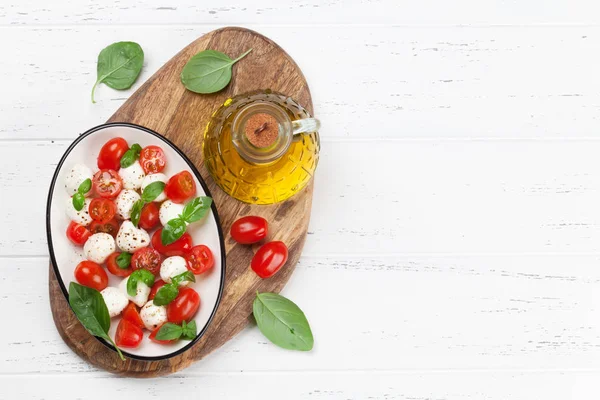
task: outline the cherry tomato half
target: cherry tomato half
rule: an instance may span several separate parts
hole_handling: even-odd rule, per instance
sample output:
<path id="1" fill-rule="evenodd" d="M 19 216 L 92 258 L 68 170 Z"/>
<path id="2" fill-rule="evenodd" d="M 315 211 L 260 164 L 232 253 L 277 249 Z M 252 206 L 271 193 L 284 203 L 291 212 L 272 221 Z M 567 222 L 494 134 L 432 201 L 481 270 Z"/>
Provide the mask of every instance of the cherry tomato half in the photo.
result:
<path id="1" fill-rule="evenodd" d="M 180 324 L 185 320 L 186 322 L 192 319 L 200 307 L 200 296 L 194 289 L 187 287 L 180 288 L 178 296 L 173 301 L 167 305 L 167 318 L 169 322 Z"/>
<path id="2" fill-rule="evenodd" d="M 160 344 L 166 345 L 170 344 L 175 343 L 175 340 L 158 340 L 157 341 L 156 336 L 158 332 L 164 324 L 162 324 L 159 326 L 149 335 L 149 339 L 154 342 Z"/>
<path id="3" fill-rule="evenodd" d="M 88 228 L 73 221 L 67 226 L 66 235 L 69 240 L 74 244 L 80 246 L 84 245 L 87 240 L 92 234 Z"/>
<path id="4" fill-rule="evenodd" d="M 92 234 L 99 233 L 108 233 L 115 238 L 119 230 L 119 222 L 115 219 L 113 219 L 103 224 L 96 221 L 92 221 L 90 225 L 90 230 Z"/>
<path id="5" fill-rule="evenodd" d="M 176 241 L 168 245 L 163 245 L 161 238 L 162 228 L 156 231 L 153 235 L 151 241 L 153 248 L 163 255 L 168 257 L 173 256 L 185 256 L 191 250 L 193 246 L 193 242 L 191 236 L 186 232 Z"/>
<path id="6" fill-rule="evenodd" d="M 116 252 L 107 257 L 106 264 L 107 268 L 110 273 L 116 276 L 122 277 L 126 277 L 130 275 L 134 270 L 130 266 L 125 269 L 120 268 L 117 263 L 116 258 L 122 253 Z"/>
<path id="7" fill-rule="evenodd" d="M 234 222 L 231 228 L 230 233 L 233 239 L 240 244 L 252 244 L 258 242 L 266 237 L 268 233 L 268 223 L 264 218 L 256 216 L 247 216 L 241 218 Z"/>
<path id="8" fill-rule="evenodd" d="M 163 150 L 159 146 L 151 145 L 142 149 L 139 157 L 139 161 L 145 173 L 148 174 L 159 173 L 165 168 L 166 164 L 166 157 Z"/>
<path id="9" fill-rule="evenodd" d="M 117 209 L 115 204 L 112 200 L 103 198 L 96 198 L 91 201 L 89 208 L 89 212 L 90 216 L 93 220 L 98 222 L 102 224 L 107 223 L 115 217 Z"/>
<path id="10" fill-rule="evenodd" d="M 123 318 L 118 324 L 117 329 L 115 336 L 115 342 L 117 346 L 124 348 L 134 348 L 138 347 L 141 342 L 143 338 L 143 332 L 141 328 L 128 320 Z"/>
<path id="11" fill-rule="evenodd" d="M 93 180 L 93 188 L 96 194 L 104 198 L 113 198 L 118 195 L 122 188 L 122 181 L 120 177 L 115 170 L 109 169 L 104 169 L 99 171 L 94 175 Z"/>
<path id="12" fill-rule="evenodd" d="M 165 282 L 159 279 L 160 280 L 156 280 L 150 291 L 148 299 L 151 300 L 153 300 L 156 294 L 160 288 L 166 284 Z"/>
<path id="13" fill-rule="evenodd" d="M 108 277 L 104 269 L 97 263 L 90 261 L 82 261 L 76 266 L 74 273 L 77 282 L 83 285 L 100 291 L 104 289 L 108 286 Z"/>
<path id="14" fill-rule="evenodd" d="M 99 169 L 109 169 L 113 170 L 118 171 L 120 167 L 120 161 L 125 152 L 129 149 L 127 142 L 122 137 L 117 137 L 112 139 L 105 143 L 101 149 L 97 160 L 97 164 Z"/>
<path id="15" fill-rule="evenodd" d="M 278 241 L 274 241 L 265 244 L 260 248 L 254 256 L 251 262 L 251 267 L 260 278 L 268 278 L 274 275 L 285 263 L 288 257 L 288 251 L 287 246 L 282 242 Z"/>
<path id="16" fill-rule="evenodd" d="M 155 202 L 151 202 L 144 205 L 141 211 L 139 222 L 139 227 L 140 227 L 146 230 L 152 230 L 158 225 L 159 221 L 159 208 Z"/>
<path id="17" fill-rule="evenodd" d="M 131 261 L 131 266 L 132 270 L 145 269 L 149 271 L 155 275 L 159 275 L 162 261 L 162 257 L 157 250 L 147 247 L 136 250 L 133 255 Z"/>
<path id="18" fill-rule="evenodd" d="M 198 245 L 193 247 L 189 253 L 185 257 L 187 263 L 187 267 L 193 274 L 198 275 L 203 273 L 211 269 L 214 265 L 214 259 L 213 255 L 211 251 L 207 246 L 203 245 Z"/>
<path id="19" fill-rule="evenodd" d="M 141 329 L 143 329 L 145 326 L 136 306 L 134 303 L 130 302 L 127 306 L 123 311 L 122 315 L 122 319 L 128 321 L 132 323 Z"/>
<path id="20" fill-rule="evenodd" d="M 187 171 L 183 171 L 177 174 L 176 174 L 169 179 L 166 184 L 164 190 L 165 193 L 169 199 L 176 203 L 182 204 L 196 194 L 196 185 L 193 176 Z"/>

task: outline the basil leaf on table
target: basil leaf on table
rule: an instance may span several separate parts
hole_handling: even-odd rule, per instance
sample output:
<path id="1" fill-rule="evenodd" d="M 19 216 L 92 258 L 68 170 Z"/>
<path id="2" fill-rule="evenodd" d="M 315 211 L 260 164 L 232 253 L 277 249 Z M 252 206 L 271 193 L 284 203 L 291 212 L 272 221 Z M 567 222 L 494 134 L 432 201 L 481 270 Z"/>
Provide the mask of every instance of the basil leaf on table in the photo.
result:
<path id="1" fill-rule="evenodd" d="M 132 207 L 132 209 L 130 215 L 131 222 L 132 222 L 137 229 L 139 222 L 141 215 L 142 208 L 143 208 L 145 204 L 143 200 L 137 200 Z"/>
<path id="2" fill-rule="evenodd" d="M 95 103 L 94 94 L 96 88 L 99 83 L 103 83 L 114 89 L 121 90 L 130 88 L 139 76 L 143 64 L 144 54 L 140 45 L 134 42 L 118 42 L 110 45 L 103 49 L 99 54 L 97 64 L 97 80 L 92 89 L 91 98 L 93 103 Z"/>
<path id="3" fill-rule="evenodd" d="M 124 252 L 117 256 L 115 262 L 116 260 L 117 266 L 121 269 L 125 269 L 129 268 L 131 261 L 132 256 L 130 253 Z"/>
<path id="4" fill-rule="evenodd" d="M 133 272 L 129 277 L 127 283 L 127 293 L 131 296 L 137 296 L 137 290 L 138 282 L 141 282 L 145 284 L 149 287 L 151 287 L 154 285 L 155 277 L 151 272 L 145 269 L 140 269 Z"/>
<path id="5" fill-rule="evenodd" d="M 186 223 L 183 219 L 179 218 L 175 218 L 167 222 L 163 229 L 161 233 L 161 240 L 163 245 L 168 245 L 174 242 L 180 238 L 185 233 L 186 229 Z"/>
<path id="6" fill-rule="evenodd" d="M 137 159 L 138 159 L 140 154 L 142 150 L 141 146 L 136 143 L 131 146 L 131 148 L 126 151 L 121 158 L 120 163 L 120 164 L 122 168 L 126 168 L 134 164 Z"/>
<path id="7" fill-rule="evenodd" d="M 157 292 L 153 300 L 154 305 L 161 306 L 166 305 L 170 303 L 178 296 L 179 292 L 178 285 L 173 283 L 169 283 L 162 286 Z"/>
<path id="8" fill-rule="evenodd" d="M 265 337 L 278 346 L 287 349 L 304 351 L 308 351 L 312 349 L 314 344 L 314 339 L 308 322 L 302 310 L 294 303 L 288 299 L 278 294 L 272 293 L 258 293 L 253 303 L 253 314 L 256 320 L 258 327 Z"/>
<path id="9" fill-rule="evenodd" d="M 108 334 L 110 326 L 110 316 L 105 302 L 100 292 L 94 289 L 90 288 L 71 282 L 69 288 L 69 303 L 75 314 L 86 330 L 92 335 L 103 338 L 109 342 L 114 346 L 122 360 L 125 360 L 124 356 Z"/>
<path id="10" fill-rule="evenodd" d="M 165 187 L 165 183 L 160 181 L 156 181 L 148 185 L 142 190 L 142 194 L 141 198 L 144 202 L 149 203 L 155 200 L 163 191 Z"/>
<path id="11" fill-rule="evenodd" d="M 232 74 L 232 66 L 252 51 L 251 48 L 237 58 L 233 60 L 223 53 L 215 50 L 208 50 L 202 51 L 193 56 L 186 64 L 181 73 L 181 80 L 184 86 L 189 90 L 193 92 L 205 94 L 217 92 L 221 90 L 229 84 Z"/>
<path id="12" fill-rule="evenodd" d="M 181 338 L 188 340 L 193 340 L 197 335 L 197 327 L 195 321 L 191 321 L 188 325 L 184 320 L 181 325 L 182 326 L 169 322 L 164 324 L 157 333 L 156 338 L 158 340 L 177 340 Z"/>
<path id="13" fill-rule="evenodd" d="M 82 193 L 78 192 L 72 197 L 72 202 L 73 206 L 77 211 L 81 211 L 84 207 L 85 203 L 85 197 Z"/>
<path id="14" fill-rule="evenodd" d="M 207 213 L 210 209 L 212 202 L 212 197 L 202 196 L 194 199 L 186 204 L 180 218 L 189 223 L 195 222 L 203 218 Z"/>
<path id="15" fill-rule="evenodd" d="M 90 178 L 86 178 L 79 186 L 78 189 L 78 193 L 84 194 L 84 195 L 90 191 L 92 187 L 92 182 Z"/>

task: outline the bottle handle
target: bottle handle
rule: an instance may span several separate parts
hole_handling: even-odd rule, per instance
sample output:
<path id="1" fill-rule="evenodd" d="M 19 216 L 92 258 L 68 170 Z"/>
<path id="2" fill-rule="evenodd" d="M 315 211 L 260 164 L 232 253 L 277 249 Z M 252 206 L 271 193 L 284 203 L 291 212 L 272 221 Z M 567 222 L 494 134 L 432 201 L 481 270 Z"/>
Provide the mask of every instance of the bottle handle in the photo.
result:
<path id="1" fill-rule="evenodd" d="M 301 140 L 302 134 L 306 133 L 310 133 L 318 131 L 321 125 L 319 120 L 315 118 L 306 118 L 292 121 L 292 132 L 294 141 Z"/>

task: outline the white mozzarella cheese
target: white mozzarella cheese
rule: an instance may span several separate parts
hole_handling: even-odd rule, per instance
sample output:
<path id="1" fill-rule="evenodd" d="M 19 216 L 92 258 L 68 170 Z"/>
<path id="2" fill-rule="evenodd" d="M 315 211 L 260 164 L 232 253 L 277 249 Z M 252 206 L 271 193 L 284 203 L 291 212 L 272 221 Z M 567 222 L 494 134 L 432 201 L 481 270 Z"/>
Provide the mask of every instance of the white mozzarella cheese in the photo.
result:
<path id="1" fill-rule="evenodd" d="M 120 314 L 124 309 L 128 305 L 129 301 L 125 295 L 118 289 L 114 287 L 108 287 L 101 291 L 101 294 L 107 306 L 109 313 L 110 317 L 114 317 Z"/>
<path id="2" fill-rule="evenodd" d="M 129 253 L 133 253 L 137 250 L 148 246 L 150 242 L 149 234 L 143 228 L 136 228 L 131 221 L 124 221 L 121 226 L 117 235 L 116 240 L 117 245 L 121 250 Z"/>
<path id="3" fill-rule="evenodd" d="M 145 304 L 142 308 L 140 312 L 140 316 L 145 326 L 149 330 L 155 330 L 159 326 L 166 322 L 167 322 L 167 311 L 165 306 L 157 306 L 153 304 L 153 299 Z"/>
<path id="4" fill-rule="evenodd" d="M 108 256 L 116 251 L 115 240 L 111 235 L 106 233 L 97 233 L 90 236 L 84 245 L 84 253 L 87 259 L 100 264 L 104 263 Z"/>

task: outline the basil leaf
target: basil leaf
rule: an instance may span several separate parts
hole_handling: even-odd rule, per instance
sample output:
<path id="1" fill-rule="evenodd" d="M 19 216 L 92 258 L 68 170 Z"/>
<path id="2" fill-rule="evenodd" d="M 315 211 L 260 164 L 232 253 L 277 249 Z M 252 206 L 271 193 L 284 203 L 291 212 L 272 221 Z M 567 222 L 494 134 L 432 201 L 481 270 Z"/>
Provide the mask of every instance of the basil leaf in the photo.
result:
<path id="1" fill-rule="evenodd" d="M 196 280 L 194 274 L 190 271 L 186 271 L 173 277 L 171 280 L 172 283 L 178 285 L 183 282 L 187 281 L 192 282 L 196 282 Z"/>
<path id="2" fill-rule="evenodd" d="M 218 92 L 229 84 L 232 74 L 232 66 L 252 51 L 252 49 L 250 49 L 234 60 L 230 59 L 227 55 L 221 52 L 213 50 L 208 50 L 202 51 L 193 56 L 186 64 L 181 73 L 181 80 L 184 86 L 190 91 L 204 94 Z"/>
<path id="3" fill-rule="evenodd" d="M 100 292 L 94 289 L 71 282 L 69 288 L 69 303 L 75 314 L 86 330 L 92 335 L 103 338 L 109 342 L 114 346 L 122 360 L 125 360 L 124 356 L 108 334 L 110 326 L 110 316 L 105 302 Z"/>
<path id="4" fill-rule="evenodd" d="M 152 287 L 154 283 L 155 277 L 151 272 L 145 269 L 140 269 L 133 272 L 129 277 L 127 283 L 127 293 L 131 296 L 137 296 L 137 290 L 138 282 L 141 282 L 145 284 L 149 287 Z"/>
<path id="5" fill-rule="evenodd" d="M 176 298 L 179 293 L 178 286 L 176 283 L 169 283 L 171 284 L 166 284 L 159 289 L 156 294 L 153 300 L 153 303 L 158 306 L 163 306 L 168 304 L 172 302 Z"/>
<path id="6" fill-rule="evenodd" d="M 98 84 L 103 83 L 114 89 L 122 90 L 130 88 L 136 80 L 140 73 L 144 59 L 144 54 L 140 45 L 134 42 L 118 42 L 110 45 L 103 49 L 98 56 L 97 67 L 97 80 L 92 89 L 91 99 L 95 104 L 94 93 Z"/>
<path id="7" fill-rule="evenodd" d="M 130 149 L 125 152 L 121 158 L 120 163 L 120 164 L 122 168 L 126 168 L 134 164 L 137 159 L 138 159 L 142 149 L 140 145 L 136 143 L 132 145 Z"/>
<path id="8" fill-rule="evenodd" d="M 92 182 L 90 178 L 87 178 L 82 182 L 78 188 L 78 193 L 80 193 L 84 195 L 90 191 L 92 186 Z"/>
<path id="9" fill-rule="evenodd" d="M 82 193 L 78 192 L 73 196 L 72 201 L 73 206 L 77 211 L 81 211 L 84 207 L 85 203 L 85 197 Z"/>
<path id="10" fill-rule="evenodd" d="M 305 351 L 313 349 L 314 339 L 309 324 L 303 312 L 295 303 L 280 295 L 273 293 L 258 293 L 253 303 L 253 314 L 256 320 L 258 327 L 265 337 L 276 345 L 286 349 Z"/>
<path id="11" fill-rule="evenodd" d="M 144 202 L 149 203 L 153 201 L 163 192 L 166 183 L 159 181 L 148 184 L 142 191 L 142 195 L 141 198 Z"/>
<path id="12" fill-rule="evenodd" d="M 116 261 L 117 265 L 120 269 L 125 269 L 129 268 L 131 261 L 132 256 L 130 253 L 124 252 L 122 253 L 116 257 Z"/>
<path id="13" fill-rule="evenodd" d="M 197 328 L 195 320 L 193 320 L 188 324 L 187 325 L 185 321 L 183 321 L 182 326 L 182 339 L 191 340 L 193 340 L 197 335 Z"/>
<path id="14" fill-rule="evenodd" d="M 184 234 L 186 230 L 186 224 L 184 220 L 180 218 L 176 218 L 169 221 L 164 227 L 161 233 L 161 240 L 163 245 L 168 245 L 174 242 L 180 238 Z"/>
<path id="15" fill-rule="evenodd" d="M 157 333 L 155 338 L 158 340 L 178 340 L 181 336 L 184 330 L 178 325 L 173 323 L 167 322 L 161 327 Z"/>
<path id="16" fill-rule="evenodd" d="M 142 209 L 143 208 L 145 204 L 143 200 L 137 200 L 132 207 L 132 209 L 130 215 L 131 222 L 133 223 L 135 227 L 138 227 Z"/>
<path id="17" fill-rule="evenodd" d="M 202 196 L 194 199 L 186 204 L 183 211 L 181 216 L 183 220 L 189 223 L 195 222 L 203 218 L 206 214 L 210 208 L 212 203 L 212 197 Z"/>

